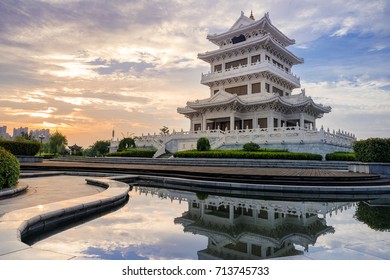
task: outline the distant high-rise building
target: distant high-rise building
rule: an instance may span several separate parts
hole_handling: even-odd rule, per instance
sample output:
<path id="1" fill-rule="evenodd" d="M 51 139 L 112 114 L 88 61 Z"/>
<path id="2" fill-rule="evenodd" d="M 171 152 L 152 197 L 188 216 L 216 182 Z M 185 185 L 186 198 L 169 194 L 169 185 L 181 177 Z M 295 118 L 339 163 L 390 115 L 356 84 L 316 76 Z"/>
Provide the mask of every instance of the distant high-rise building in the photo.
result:
<path id="1" fill-rule="evenodd" d="M 22 127 L 18 128 L 14 128 L 13 131 L 13 136 L 11 137 L 16 138 L 14 137 L 19 136 L 23 133 L 29 134 L 28 133 L 28 127 Z"/>
<path id="2" fill-rule="evenodd" d="M 38 140 L 42 138 L 42 142 L 48 142 L 51 134 L 49 129 L 37 129 L 35 130 L 31 130 L 30 133 L 32 136 L 33 137 Z"/>
<path id="3" fill-rule="evenodd" d="M 7 132 L 7 126 L 0 126 L 0 137 L 7 139 L 10 139 L 11 138 L 9 134 Z"/>

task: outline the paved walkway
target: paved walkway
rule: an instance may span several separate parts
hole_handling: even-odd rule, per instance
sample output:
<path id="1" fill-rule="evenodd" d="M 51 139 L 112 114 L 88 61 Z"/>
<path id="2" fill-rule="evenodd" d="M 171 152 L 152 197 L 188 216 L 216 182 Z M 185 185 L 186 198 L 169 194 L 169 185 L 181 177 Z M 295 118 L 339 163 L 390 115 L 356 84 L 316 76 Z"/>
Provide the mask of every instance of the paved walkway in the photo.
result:
<path id="1" fill-rule="evenodd" d="M 61 176 L 53 177 L 31 178 L 27 180 L 20 180 L 19 186 L 24 186 L 27 182 L 32 188 L 25 193 L 21 193 L 17 196 L 0 200 L 0 259 L 9 260 L 17 260 L 21 259 L 28 260 L 36 259 L 51 260 L 65 260 L 74 258 L 74 256 L 67 255 L 60 252 L 55 252 L 37 249 L 26 244 L 22 240 L 26 237 L 55 229 L 63 225 L 76 222 L 84 218 L 113 208 L 123 204 L 127 200 L 129 188 L 127 184 L 118 182 L 103 178 L 98 181 L 92 179 L 88 185 L 85 181 L 85 177 Z"/>
<path id="2" fill-rule="evenodd" d="M 85 177 L 77 176 L 68 176 L 62 175 L 62 176 L 21 179 L 20 178 L 18 186 L 23 186 L 28 185 L 27 191 L 25 193 L 9 198 L 0 200 L 0 216 L 7 212 L 39 205 L 42 205 L 59 201 L 96 194 L 105 190 L 104 188 L 87 184 L 85 181 Z"/>

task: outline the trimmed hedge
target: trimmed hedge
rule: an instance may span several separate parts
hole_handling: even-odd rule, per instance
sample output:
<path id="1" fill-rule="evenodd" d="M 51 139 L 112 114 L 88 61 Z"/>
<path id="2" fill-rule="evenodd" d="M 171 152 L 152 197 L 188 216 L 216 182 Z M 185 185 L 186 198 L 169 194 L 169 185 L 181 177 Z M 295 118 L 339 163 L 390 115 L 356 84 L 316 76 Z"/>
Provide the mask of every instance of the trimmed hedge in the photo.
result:
<path id="1" fill-rule="evenodd" d="M 356 157 L 355 153 L 351 152 L 336 152 L 332 153 L 326 154 L 326 160 L 331 161 L 356 161 Z"/>
<path id="2" fill-rule="evenodd" d="M 0 147 L 0 190 L 4 187 L 10 187 L 15 186 L 18 181 L 20 174 L 20 164 L 16 157 L 4 148 Z"/>
<path id="3" fill-rule="evenodd" d="M 156 150 L 138 149 L 131 149 L 121 152 L 114 152 L 106 154 L 106 156 L 111 157 L 137 157 L 152 158 L 153 156 L 156 152 Z"/>
<path id="4" fill-rule="evenodd" d="M 390 138 L 370 138 L 365 140 L 361 140 L 354 142 L 353 146 L 356 156 L 356 160 L 364 162 L 390 162 Z"/>
<path id="5" fill-rule="evenodd" d="M 253 159 L 277 159 L 300 160 L 322 160 L 322 156 L 317 154 L 303 153 L 295 153 L 283 151 L 271 152 L 268 151 L 264 152 L 263 151 L 257 152 L 250 152 L 239 150 L 219 150 L 203 151 L 190 150 L 186 151 L 182 151 L 174 153 L 174 157 L 183 158 L 230 158 Z"/>
<path id="6" fill-rule="evenodd" d="M 22 155 L 33 156 L 37 154 L 39 152 L 40 148 L 40 143 L 38 142 L 34 142 L 22 141 L 24 142 L 18 141 L 11 141 L 4 140 L 0 141 L 0 147 L 2 147 L 10 152 L 14 155 Z"/>
<path id="7" fill-rule="evenodd" d="M 42 156 L 44 159 L 51 159 L 57 157 L 57 155 L 53 153 L 43 153 Z"/>

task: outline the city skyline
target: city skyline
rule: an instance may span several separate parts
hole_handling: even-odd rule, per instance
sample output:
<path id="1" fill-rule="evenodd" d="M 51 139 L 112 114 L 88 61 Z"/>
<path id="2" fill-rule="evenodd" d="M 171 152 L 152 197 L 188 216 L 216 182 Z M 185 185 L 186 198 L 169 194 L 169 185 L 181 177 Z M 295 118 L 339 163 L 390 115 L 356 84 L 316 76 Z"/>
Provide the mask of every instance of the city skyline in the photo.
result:
<path id="1" fill-rule="evenodd" d="M 257 3 L 250 1 L 237 1 L 230 3 L 223 1 L 189 1 L 182 3 L 175 1 L 78 1 L 74 0 L 64 1 L 55 0 L 39 1 L 5 1 L 0 2 L 0 124 L 11 129 L 21 127 L 57 130 L 67 136 L 69 144 L 76 144 L 86 147 L 98 140 L 107 140 L 111 138 L 113 128 L 117 139 L 130 134 L 138 135 L 157 132 L 165 125 L 171 130 L 189 130 L 189 120 L 177 113 L 176 108 L 185 106 L 188 100 L 203 99 L 209 97 L 209 88 L 200 84 L 201 73 L 206 73 L 210 70 L 208 64 L 196 58 L 197 54 L 216 49 L 206 38 L 207 34 L 222 33 L 229 29 L 242 11 L 249 16 L 252 10 L 256 21 L 268 12 L 273 23 L 285 34 L 297 42 L 288 49 L 306 60 L 303 64 L 293 67 L 291 71 L 301 77 L 301 86 L 316 102 L 331 106 L 333 111 L 319 120 L 317 126 L 336 130 L 340 129 L 352 132 L 360 139 L 372 137 L 390 137 L 390 68 L 389 63 L 390 27 L 387 23 L 390 12 L 389 4 L 385 1 L 329 1 L 315 4 L 311 1 L 264 1 Z"/>
<path id="2" fill-rule="evenodd" d="M 14 137 L 21 136 L 23 132 L 24 133 L 38 140 L 42 138 L 43 143 L 44 142 L 48 142 L 51 136 L 50 129 L 30 129 L 27 127 L 23 127 L 21 126 L 17 128 L 13 128 L 13 131 L 12 136 L 9 132 L 7 126 L 0 125 L 0 139 L 1 137 L 7 140 L 12 140 L 16 138 Z"/>

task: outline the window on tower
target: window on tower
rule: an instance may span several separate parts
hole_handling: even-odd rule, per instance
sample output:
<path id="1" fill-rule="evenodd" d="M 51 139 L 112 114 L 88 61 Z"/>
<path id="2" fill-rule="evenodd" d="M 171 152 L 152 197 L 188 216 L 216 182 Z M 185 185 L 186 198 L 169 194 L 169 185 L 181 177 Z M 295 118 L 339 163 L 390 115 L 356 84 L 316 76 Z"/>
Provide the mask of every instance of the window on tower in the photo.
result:
<path id="1" fill-rule="evenodd" d="M 273 87 L 273 93 L 280 95 L 278 96 L 283 96 L 283 90 L 280 89 L 276 87 Z"/>
<path id="2" fill-rule="evenodd" d="M 267 83 L 265 83 L 265 88 L 268 93 L 270 92 L 270 85 Z"/>
<path id="3" fill-rule="evenodd" d="M 256 55 L 251 57 L 251 61 L 252 65 L 254 63 L 260 62 L 260 55 Z"/>
<path id="4" fill-rule="evenodd" d="M 235 44 L 245 41 L 246 41 L 246 40 L 245 36 L 241 34 L 241 35 L 233 37 L 232 39 L 232 43 Z"/>
<path id="5" fill-rule="evenodd" d="M 268 122 L 267 118 L 259 118 L 258 120 L 258 124 L 260 128 L 267 128 L 268 124 Z"/>
<path id="6" fill-rule="evenodd" d="M 218 64 L 220 65 L 215 65 L 214 68 L 214 72 L 218 72 L 222 71 L 222 64 Z"/>
<path id="7" fill-rule="evenodd" d="M 260 93 L 261 92 L 260 87 L 260 83 L 253 83 L 252 86 L 252 94 L 256 93 Z"/>
<path id="8" fill-rule="evenodd" d="M 283 69 L 284 68 L 283 64 L 282 64 L 277 61 L 273 59 L 272 61 L 274 65 L 278 67 Z"/>
<path id="9" fill-rule="evenodd" d="M 247 65 L 248 61 L 248 60 L 249 59 L 246 58 L 242 59 L 234 61 L 229 62 L 225 64 L 225 69 L 230 69 L 232 67 L 234 68 L 240 66 Z"/>
<path id="10" fill-rule="evenodd" d="M 242 95 L 246 95 L 248 91 L 248 89 L 247 85 L 243 85 L 243 86 L 232 87 L 230 88 L 226 88 L 225 91 L 232 94 L 237 94 L 238 96 Z"/>

